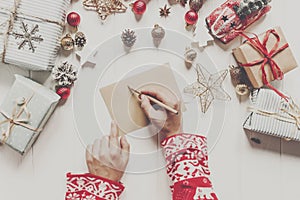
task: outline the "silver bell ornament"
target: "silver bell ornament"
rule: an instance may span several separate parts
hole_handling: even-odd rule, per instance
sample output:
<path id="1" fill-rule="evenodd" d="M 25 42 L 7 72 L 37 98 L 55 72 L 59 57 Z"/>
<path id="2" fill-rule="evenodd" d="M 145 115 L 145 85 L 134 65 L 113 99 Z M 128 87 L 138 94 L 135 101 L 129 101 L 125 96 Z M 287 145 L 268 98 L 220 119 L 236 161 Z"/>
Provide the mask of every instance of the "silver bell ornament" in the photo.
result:
<path id="1" fill-rule="evenodd" d="M 160 45 L 160 44 L 162 40 L 165 36 L 165 32 L 164 28 L 160 26 L 157 24 L 155 24 L 153 30 L 152 28 L 151 34 L 153 38 L 153 42 L 156 48 L 157 47 Z"/>

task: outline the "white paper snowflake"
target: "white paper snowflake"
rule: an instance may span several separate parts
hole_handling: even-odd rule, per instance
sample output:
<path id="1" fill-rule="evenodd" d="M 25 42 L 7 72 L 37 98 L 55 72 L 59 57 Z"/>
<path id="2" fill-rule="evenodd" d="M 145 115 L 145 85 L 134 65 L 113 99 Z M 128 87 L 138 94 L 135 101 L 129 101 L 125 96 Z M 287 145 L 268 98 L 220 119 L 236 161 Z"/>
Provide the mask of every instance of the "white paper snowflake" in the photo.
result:
<path id="1" fill-rule="evenodd" d="M 27 43 L 28 45 L 30 50 L 34 53 L 37 47 L 33 45 L 35 44 L 32 42 L 37 42 L 39 43 L 43 41 L 43 39 L 40 34 L 39 36 L 37 33 L 39 32 L 39 26 L 37 25 L 34 26 L 31 31 L 29 31 L 28 26 L 28 24 L 26 24 L 23 22 L 21 22 L 21 29 L 22 33 L 18 33 L 14 32 L 11 34 L 15 37 L 16 41 L 17 39 L 21 39 L 22 40 L 19 44 L 18 42 L 19 46 L 18 49 L 23 49 Z"/>

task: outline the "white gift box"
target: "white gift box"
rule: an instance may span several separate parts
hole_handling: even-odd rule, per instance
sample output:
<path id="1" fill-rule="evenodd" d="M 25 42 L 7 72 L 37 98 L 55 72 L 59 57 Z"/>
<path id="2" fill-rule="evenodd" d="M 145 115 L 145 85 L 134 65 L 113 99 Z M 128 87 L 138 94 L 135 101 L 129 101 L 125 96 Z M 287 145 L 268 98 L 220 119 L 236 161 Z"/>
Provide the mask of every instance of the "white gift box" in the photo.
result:
<path id="1" fill-rule="evenodd" d="M 53 91 L 31 80 L 19 75 L 15 75 L 16 79 L 11 89 L 2 103 L 0 107 L 0 138 L 1 142 L 6 144 L 18 152 L 22 155 L 28 151 L 36 140 L 48 120 L 55 109 L 60 97 Z M 25 102 L 24 105 L 20 103 Z"/>
<path id="2" fill-rule="evenodd" d="M 254 91 L 251 98 L 251 104 L 248 109 L 249 109 L 250 113 L 246 120 L 244 124 L 244 129 L 272 136 L 274 136 L 290 140 L 300 141 L 300 110 L 298 106 L 290 99 L 288 102 L 282 98 L 272 90 L 268 89 L 260 89 Z"/>
<path id="3" fill-rule="evenodd" d="M 60 40 L 64 27 L 66 10 L 71 2 L 67 0 L 0 0 L 0 57 L 4 63 L 16 65 L 31 70 L 51 70 L 55 63 L 58 51 L 60 47 Z"/>

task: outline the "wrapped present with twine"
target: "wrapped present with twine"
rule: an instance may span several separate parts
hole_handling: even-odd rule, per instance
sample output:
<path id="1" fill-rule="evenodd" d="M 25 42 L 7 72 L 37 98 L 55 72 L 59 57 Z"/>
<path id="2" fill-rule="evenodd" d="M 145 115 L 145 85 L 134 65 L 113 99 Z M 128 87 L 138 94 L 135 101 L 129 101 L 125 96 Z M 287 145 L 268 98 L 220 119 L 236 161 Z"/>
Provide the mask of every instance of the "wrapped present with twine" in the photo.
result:
<path id="1" fill-rule="evenodd" d="M 0 107 L 0 144 L 6 144 L 21 154 L 25 154 L 31 147 L 36 140 L 55 108 L 60 98 L 55 92 L 31 80 L 15 74 L 16 79 L 10 91 L 3 102 Z"/>
<path id="2" fill-rule="evenodd" d="M 290 98 L 287 101 L 269 89 L 260 89 L 254 91 L 251 98 L 251 104 L 248 108 L 250 113 L 246 120 L 244 124 L 244 129 L 272 136 L 283 138 L 289 140 L 300 141 L 300 109 L 296 103 Z"/>
<path id="3" fill-rule="evenodd" d="M 60 47 L 60 40 L 65 24 L 65 14 L 70 2 L 69 0 L 8 0 L 0 0 L 0 57 L 3 63 L 15 65 L 27 69 L 40 71 L 51 70 L 55 64 L 57 53 Z"/>

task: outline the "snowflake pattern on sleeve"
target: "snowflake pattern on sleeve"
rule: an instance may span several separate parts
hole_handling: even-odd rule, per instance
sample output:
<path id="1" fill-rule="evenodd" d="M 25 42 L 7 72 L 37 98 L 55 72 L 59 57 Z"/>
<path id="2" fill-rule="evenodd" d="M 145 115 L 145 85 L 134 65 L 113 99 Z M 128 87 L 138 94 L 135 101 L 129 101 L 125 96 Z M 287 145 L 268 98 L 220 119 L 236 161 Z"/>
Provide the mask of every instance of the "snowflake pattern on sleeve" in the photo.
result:
<path id="1" fill-rule="evenodd" d="M 218 199 L 214 191 L 211 183 L 209 179 L 210 171 L 208 165 L 208 160 L 207 141 L 206 137 L 197 135 L 187 134 L 178 134 L 165 139 L 161 144 L 164 150 L 165 157 L 167 162 L 167 173 L 173 183 L 171 187 L 173 192 L 173 200 L 216 200 Z"/>
<path id="2" fill-rule="evenodd" d="M 105 199 L 114 200 L 118 200 L 120 196 L 124 189 L 124 186 L 120 183 L 114 182 L 110 180 L 90 174 L 74 175 L 68 172 L 67 177 L 67 190 L 65 198 L 65 200 L 107 200 Z"/>

